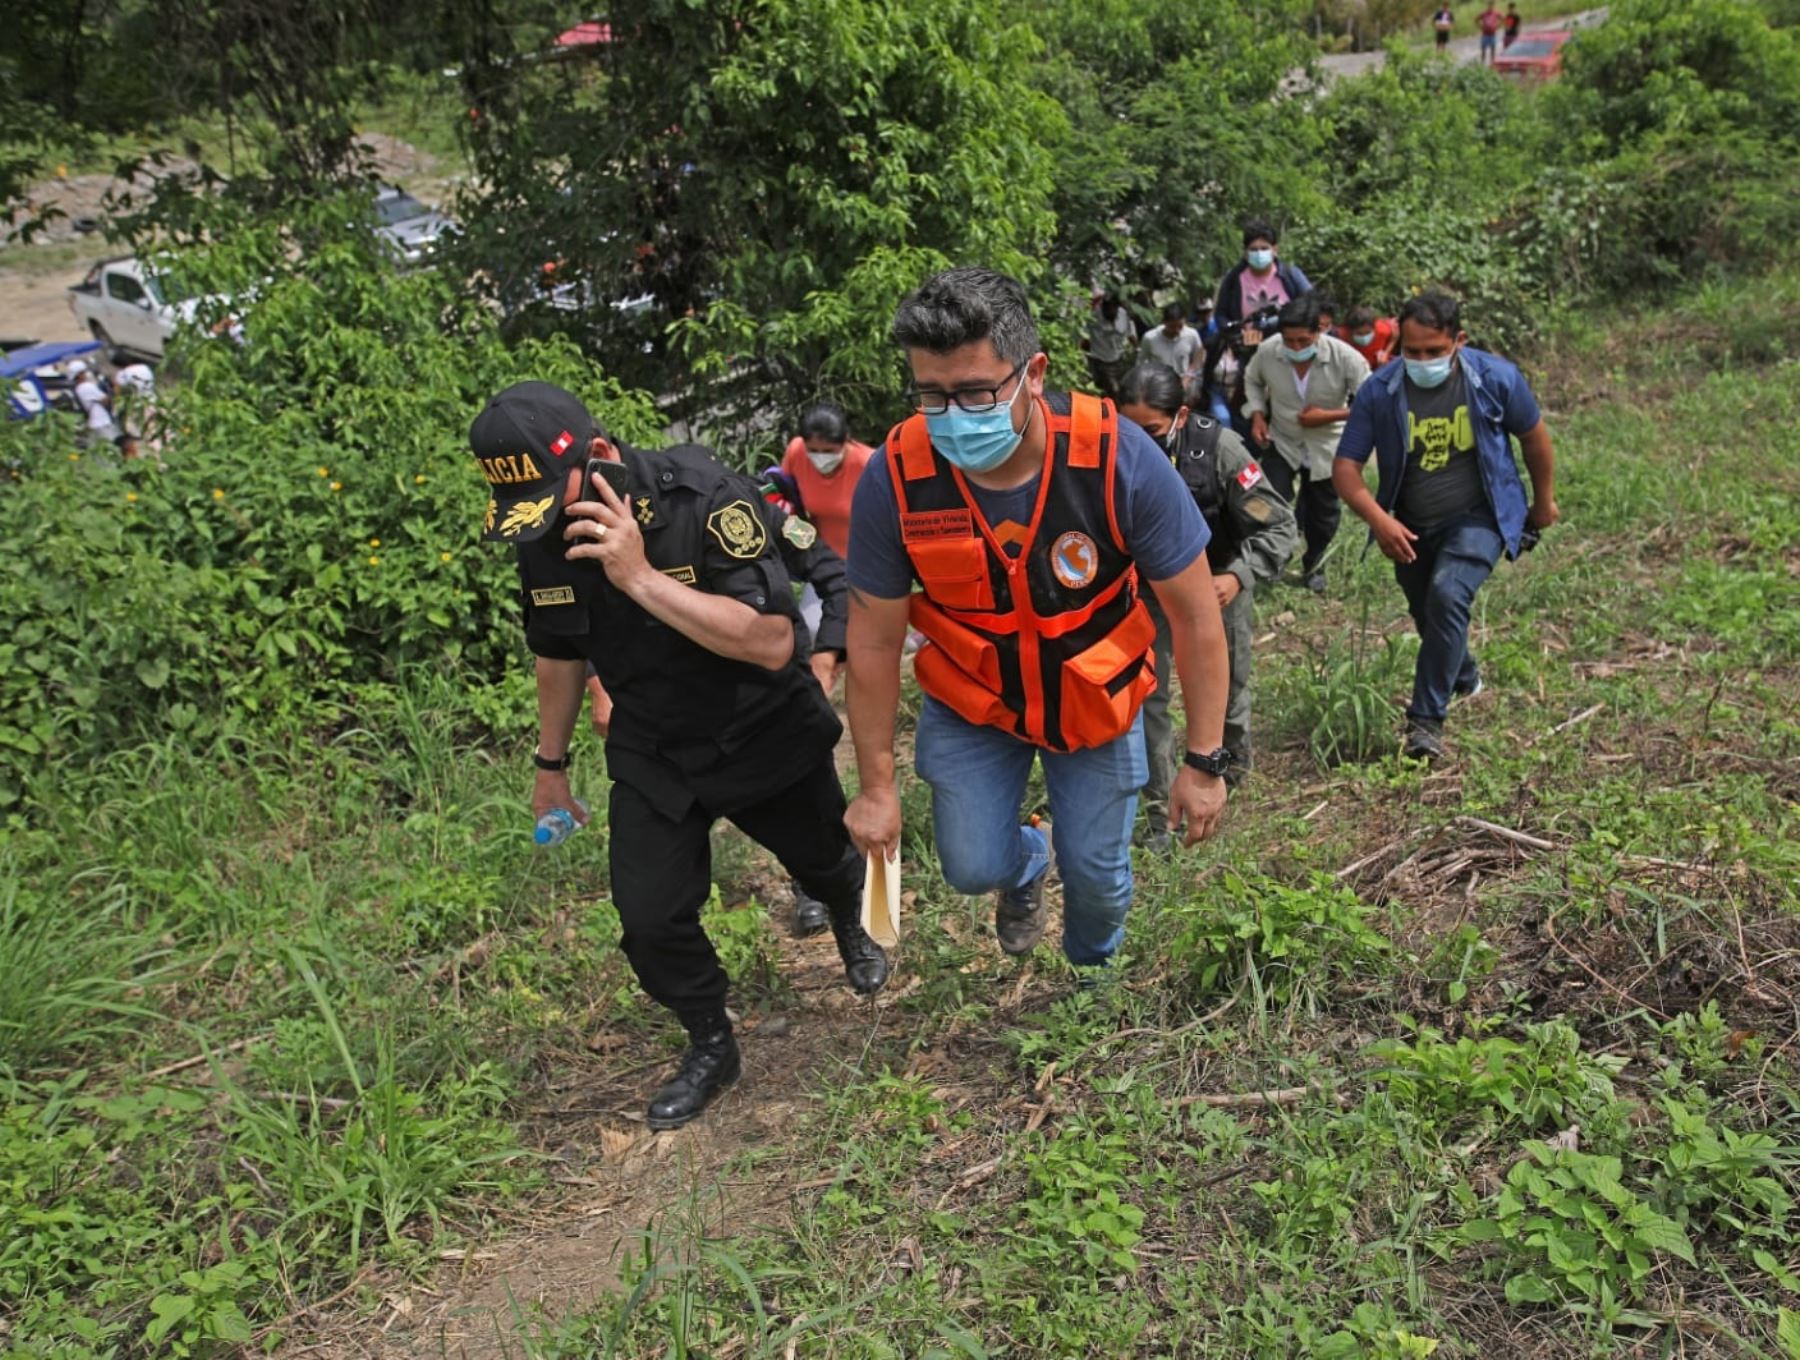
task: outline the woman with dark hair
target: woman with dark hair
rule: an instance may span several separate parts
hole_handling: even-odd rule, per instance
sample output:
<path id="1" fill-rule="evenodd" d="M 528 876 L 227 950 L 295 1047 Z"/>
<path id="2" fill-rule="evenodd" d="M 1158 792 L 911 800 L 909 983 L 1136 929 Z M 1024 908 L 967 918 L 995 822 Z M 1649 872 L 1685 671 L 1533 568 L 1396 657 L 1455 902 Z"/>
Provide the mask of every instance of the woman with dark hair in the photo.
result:
<path id="1" fill-rule="evenodd" d="M 839 557 L 848 560 L 851 506 L 855 488 L 873 448 L 851 438 L 844 408 L 831 401 L 820 400 L 801 415 L 799 434 L 788 443 L 780 468 L 799 490 L 799 504 L 795 509 L 813 524 L 824 541 Z M 801 600 L 802 616 L 816 632 L 820 602 L 809 586 Z"/>
<path id="2" fill-rule="evenodd" d="M 1224 735 L 1234 760 L 1225 778 L 1233 785 L 1241 780 L 1251 763 L 1249 675 L 1253 620 L 1253 586 L 1279 578 L 1299 540 L 1293 512 L 1272 488 L 1245 444 L 1231 429 L 1189 409 L 1182 379 L 1166 364 L 1148 362 L 1129 370 L 1120 384 L 1120 411 L 1162 443 L 1212 531 L 1207 553 L 1226 631 L 1230 676 Z M 1149 840 L 1158 849 L 1167 842 L 1165 805 L 1173 768 L 1172 726 L 1169 716 L 1169 636 L 1167 619 L 1152 598 L 1147 601 L 1158 628 L 1155 646 L 1157 686 L 1143 707 L 1150 776 L 1144 792 Z"/>

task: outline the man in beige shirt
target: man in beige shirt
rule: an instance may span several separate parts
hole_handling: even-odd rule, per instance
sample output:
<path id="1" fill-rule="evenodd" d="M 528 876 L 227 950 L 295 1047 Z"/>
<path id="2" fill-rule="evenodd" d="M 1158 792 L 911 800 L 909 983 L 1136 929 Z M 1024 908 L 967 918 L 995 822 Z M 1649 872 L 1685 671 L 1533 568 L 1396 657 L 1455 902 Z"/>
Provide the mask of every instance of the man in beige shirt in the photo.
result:
<path id="1" fill-rule="evenodd" d="M 1322 562 L 1339 526 L 1341 505 L 1332 483 L 1332 465 L 1353 396 L 1370 374 L 1367 362 L 1352 346 L 1320 331 L 1319 295 L 1309 292 L 1285 304 L 1279 316 L 1279 333 L 1261 344 L 1246 367 L 1244 414 L 1250 419 L 1253 445 L 1273 453 L 1261 462 L 1270 483 L 1293 507 L 1305 540 L 1301 568 L 1308 588 L 1319 593 L 1326 588 Z"/>

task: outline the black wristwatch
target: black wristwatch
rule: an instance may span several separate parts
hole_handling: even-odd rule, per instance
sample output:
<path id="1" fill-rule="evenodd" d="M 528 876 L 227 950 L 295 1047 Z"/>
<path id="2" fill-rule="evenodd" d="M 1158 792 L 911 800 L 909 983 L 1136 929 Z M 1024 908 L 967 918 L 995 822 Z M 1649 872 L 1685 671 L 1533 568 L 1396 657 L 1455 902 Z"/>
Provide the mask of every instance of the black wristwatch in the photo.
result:
<path id="1" fill-rule="evenodd" d="M 1202 754 L 1191 751 L 1186 752 L 1184 758 L 1185 765 L 1202 773 L 1215 777 L 1223 777 L 1234 761 L 1233 753 L 1227 748 L 1222 746 L 1209 753 Z"/>
<path id="2" fill-rule="evenodd" d="M 536 768 L 543 771 L 552 772 L 561 772 L 566 771 L 572 766 L 572 755 L 566 754 L 559 759 L 553 759 L 543 756 L 540 751 L 534 749 L 533 758 Z"/>

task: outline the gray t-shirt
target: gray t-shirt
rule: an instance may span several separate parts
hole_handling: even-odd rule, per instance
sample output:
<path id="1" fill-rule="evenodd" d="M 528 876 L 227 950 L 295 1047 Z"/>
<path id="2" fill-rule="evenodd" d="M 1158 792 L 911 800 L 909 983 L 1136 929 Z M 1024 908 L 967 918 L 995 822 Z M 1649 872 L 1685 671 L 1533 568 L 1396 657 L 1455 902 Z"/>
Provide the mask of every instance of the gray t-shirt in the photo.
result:
<path id="1" fill-rule="evenodd" d="M 1398 500 L 1397 517 L 1409 528 L 1419 533 L 1465 513 L 1486 509 L 1486 500 L 1467 400 L 1464 377 L 1459 366 L 1444 384 L 1436 388 L 1423 388 L 1407 380 L 1405 386 L 1410 428 L 1409 447 Z"/>

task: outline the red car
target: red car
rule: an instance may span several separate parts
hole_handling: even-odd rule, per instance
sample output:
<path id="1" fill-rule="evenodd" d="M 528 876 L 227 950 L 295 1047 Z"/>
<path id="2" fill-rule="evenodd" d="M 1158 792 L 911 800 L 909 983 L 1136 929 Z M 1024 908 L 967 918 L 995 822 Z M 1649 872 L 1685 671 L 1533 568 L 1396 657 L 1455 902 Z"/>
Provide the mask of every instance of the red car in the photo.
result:
<path id="1" fill-rule="evenodd" d="M 1497 73 L 1525 80 L 1548 80 L 1560 75 L 1562 67 L 1562 49 L 1573 36 L 1572 31 L 1560 30 L 1526 31 L 1496 58 L 1492 67 Z"/>

